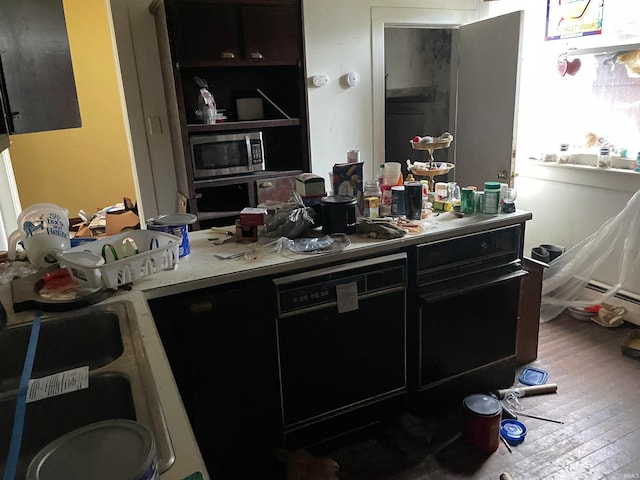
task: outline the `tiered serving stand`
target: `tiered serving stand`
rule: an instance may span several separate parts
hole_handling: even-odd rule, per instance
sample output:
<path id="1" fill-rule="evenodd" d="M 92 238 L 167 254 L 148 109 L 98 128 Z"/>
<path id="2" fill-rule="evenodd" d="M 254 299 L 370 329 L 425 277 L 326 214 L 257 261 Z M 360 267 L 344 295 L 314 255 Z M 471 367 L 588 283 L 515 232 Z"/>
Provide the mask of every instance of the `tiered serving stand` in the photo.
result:
<path id="1" fill-rule="evenodd" d="M 413 149 L 420 150 L 428 152 L 428 162 L 429 166 L 428 170 L 424 170 L 416 168 L 407 159 L 408 170 L 415 176 L 429 177 L 429 190 L 434 192 L 435 186 L 434 177 L 448 173 L 452 168 L 453 170 L 455 164 L 443 162 L 434 162 L 433 151 L 441 149 L 445 149 L 449 147 L 451 143 L 452 139 L 436 139 L 432 142 L 428 143 L 416 142 L 410 141 Z"/>

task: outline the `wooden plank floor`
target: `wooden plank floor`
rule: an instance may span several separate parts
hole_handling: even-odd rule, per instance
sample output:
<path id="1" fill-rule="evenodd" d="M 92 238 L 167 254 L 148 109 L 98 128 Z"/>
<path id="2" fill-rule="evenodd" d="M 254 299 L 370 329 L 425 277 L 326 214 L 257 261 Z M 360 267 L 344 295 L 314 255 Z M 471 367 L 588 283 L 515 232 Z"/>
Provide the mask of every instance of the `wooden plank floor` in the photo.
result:
<path id="1" fill-rule="evenodd" d="M 564 315 L 541 325 L 538 359 L 530 365 L 542 368 L 549 373 L 548 383 L 558 383 L 558 393 L 521 398 L 522 412 L 565 421 L 561 424 L 523 417 L 518 418 L 529 428 L 526 440 L 509 452 L 503 444 L 491 456 L 482 455 L 464 442 L 459 432 L 463 420 L 450 413 L 437 419 L 427 419 L 407 416 L 381 433 L 338 448 L 328 454 L 341 465 L 340 479 L 359 480 L 498 479 L 502 472 L 509 472 L 514 480 L 563 479 L 640 479 L 640 362 L 620 354 L 620 343 L 625 334 L 635 326 L 627 324 L 615 329 L 604 328 L 591 321 L 580 321 Z"/>

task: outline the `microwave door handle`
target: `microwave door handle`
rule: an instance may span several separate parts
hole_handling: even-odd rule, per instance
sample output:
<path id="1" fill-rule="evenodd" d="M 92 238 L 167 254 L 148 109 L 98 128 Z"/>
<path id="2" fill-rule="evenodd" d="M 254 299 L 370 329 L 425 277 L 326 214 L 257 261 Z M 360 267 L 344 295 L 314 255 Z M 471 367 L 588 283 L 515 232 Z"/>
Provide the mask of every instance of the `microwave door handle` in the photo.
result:
<path id="1" fill-rule="evenodd" d="M 245 140 L 247 151 L 247 167 L 249 171 L 252 169 L 252 156 L 251 143 L 249 135 L 245 135 Z"/>

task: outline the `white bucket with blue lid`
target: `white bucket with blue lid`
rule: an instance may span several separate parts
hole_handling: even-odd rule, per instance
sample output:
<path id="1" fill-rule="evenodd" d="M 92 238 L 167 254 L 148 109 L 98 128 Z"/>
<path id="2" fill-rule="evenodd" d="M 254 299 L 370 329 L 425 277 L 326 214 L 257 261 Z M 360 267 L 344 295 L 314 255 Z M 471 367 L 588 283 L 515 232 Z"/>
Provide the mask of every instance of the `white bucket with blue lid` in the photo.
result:
<path id="1" fill-rule="evenodd" d="M 190 254 L 190 247 L 188 235 L 188 225 L 195 223 L 198 220 L 196 215 L 185 213 L 177 213 L 161 215 L 148 219 L 146 223 L 147 229 L 164 232 L 181 238 L 181 242 L 179 246 L 179 259 Z"/>

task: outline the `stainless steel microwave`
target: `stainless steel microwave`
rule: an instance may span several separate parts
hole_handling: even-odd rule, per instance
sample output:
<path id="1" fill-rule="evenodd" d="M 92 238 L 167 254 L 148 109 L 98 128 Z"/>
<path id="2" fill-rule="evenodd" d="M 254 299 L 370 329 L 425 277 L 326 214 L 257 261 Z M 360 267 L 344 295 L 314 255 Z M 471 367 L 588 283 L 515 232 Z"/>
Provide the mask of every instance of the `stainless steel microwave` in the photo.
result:
<path id="1" fill-rule="evenodd" d="M 244 133 L 236 133 L 190 136 L 190 146 L 193 169 L 195 179 L 203 179 L 236 174 L 247 173 L 264 170 L 265 158 L 262 132 L 248 132 Z"/>

